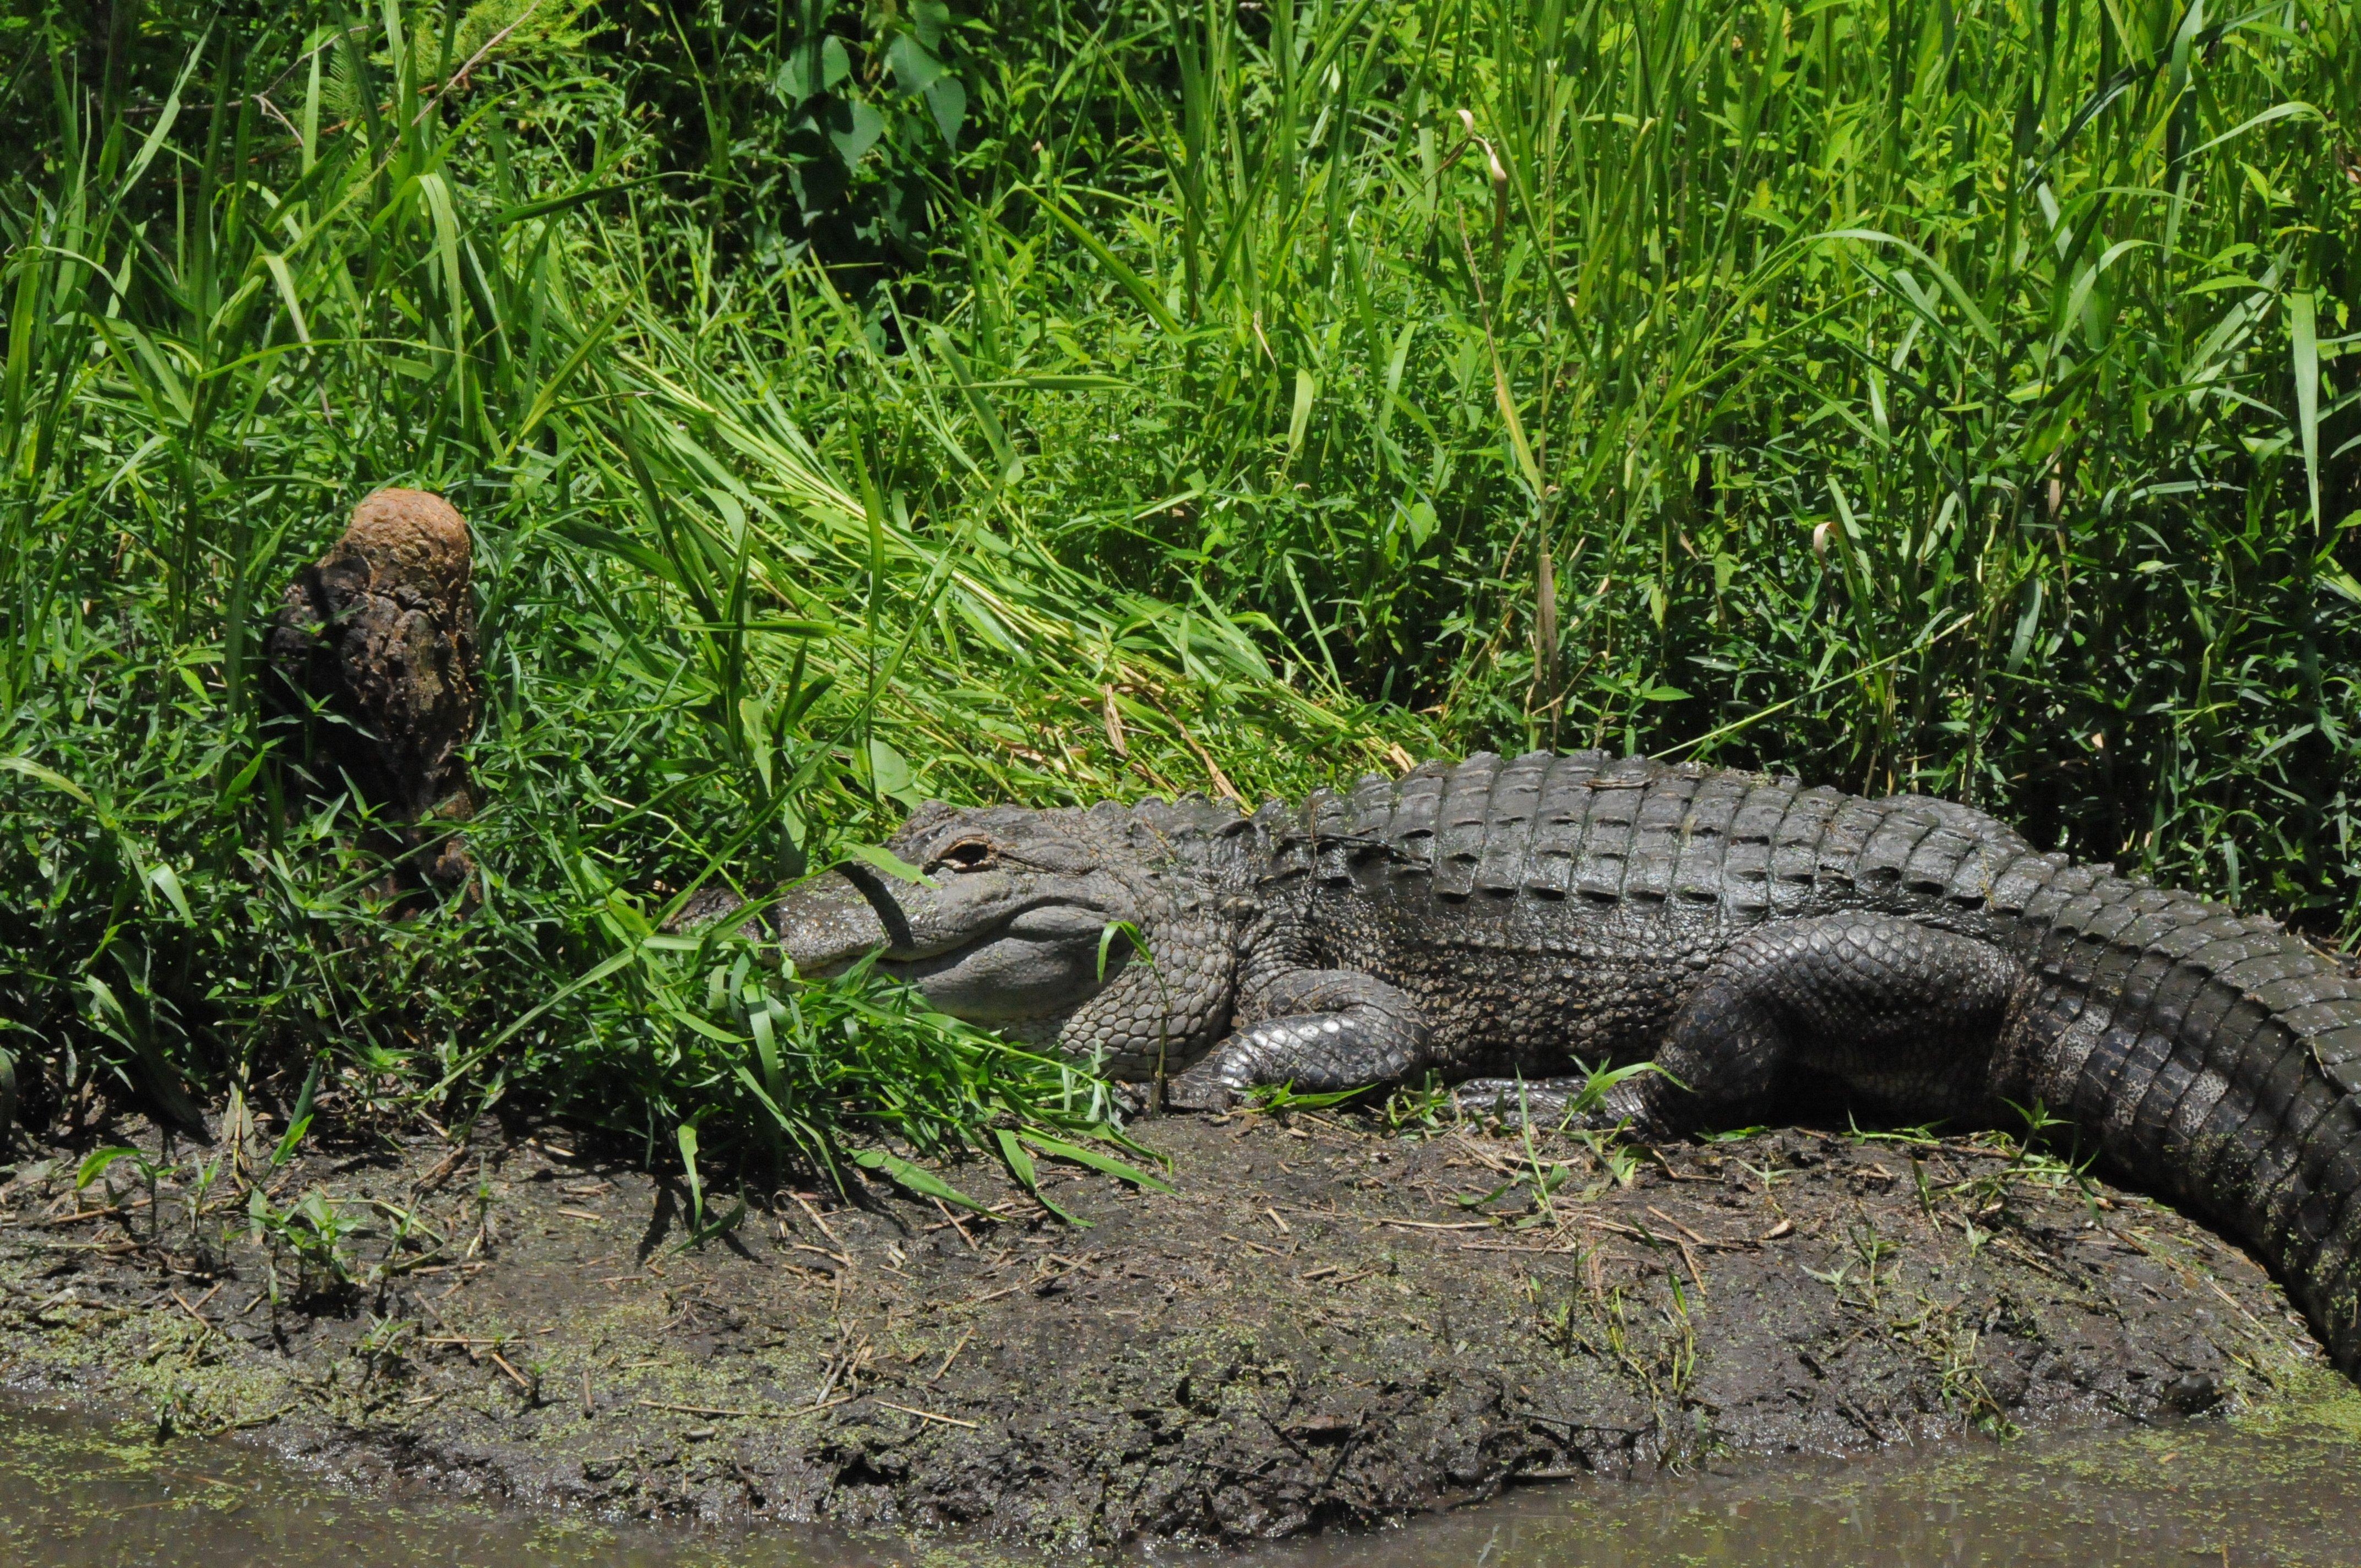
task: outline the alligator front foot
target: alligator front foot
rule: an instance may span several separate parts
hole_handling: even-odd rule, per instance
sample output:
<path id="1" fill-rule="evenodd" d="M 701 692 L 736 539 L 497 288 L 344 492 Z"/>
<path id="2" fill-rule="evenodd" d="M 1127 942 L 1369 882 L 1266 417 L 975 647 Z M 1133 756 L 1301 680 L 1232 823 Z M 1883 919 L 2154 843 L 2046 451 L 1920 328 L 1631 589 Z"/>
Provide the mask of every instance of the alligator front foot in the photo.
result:
<path id="1" fill-rule="evenodd" d="M 1290 970 L 1266 982 L 1254 998 L 1269 1015 L 1244 1025 L 1198 1063 L 1169 1083 L 1164 1102 L 1174 1110 L 1224 1111 L 1257 1087 L 1287 1086 L 1301 1093 L 1329 1092 L 1394 1081 L 1425 1063 L 1426 1029 L 1415 1003 L 1402 992 L 1371 977 L 1350 970 Z"/>
<path id="2" fill-rule="evenodd" d="M 1303 1093 L 1354 1088 L 1369 1080 L 1351 1071 L 1352 1021 L 1343 1014 L 1326 1014 L 1268 1019 L 1238 1031 L 1204 1059 L 1169 1083 L 1165 1098 L 1168 1108 L 1220 1113 L 1243 1100 L 1256 1088 L 1287 1086 Z"/>

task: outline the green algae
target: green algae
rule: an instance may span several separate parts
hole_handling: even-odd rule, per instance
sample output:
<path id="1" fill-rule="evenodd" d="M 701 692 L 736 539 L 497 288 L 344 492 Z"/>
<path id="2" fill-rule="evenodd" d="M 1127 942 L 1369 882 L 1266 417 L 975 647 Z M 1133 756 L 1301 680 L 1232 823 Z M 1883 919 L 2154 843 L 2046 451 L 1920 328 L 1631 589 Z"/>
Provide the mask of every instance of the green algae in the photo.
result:
<path id="1" fill-rule="evenodd" d="M 2233 1425 L 2257 1436 L 2339 1442 L 2361 1446 L 2361 1387 L 2321 1363 L 2294 1363 L 2279 1371 L 2277 1398 L 2251 1403 L 2233 1415 Z"/>

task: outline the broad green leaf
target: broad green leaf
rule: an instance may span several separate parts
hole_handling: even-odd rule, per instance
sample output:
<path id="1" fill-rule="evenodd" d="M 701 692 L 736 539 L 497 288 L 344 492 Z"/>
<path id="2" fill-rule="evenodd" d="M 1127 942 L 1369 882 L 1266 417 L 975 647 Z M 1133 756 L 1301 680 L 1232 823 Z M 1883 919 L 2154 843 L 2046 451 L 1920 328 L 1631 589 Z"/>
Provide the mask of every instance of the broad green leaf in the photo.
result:
<path id="1" fill-rule="evenodd" d="M 2294 292 L 2289 299 L 2289 315 L 2299 428 L 2307 477 L 2312 520 L 2315 531 L 2320 530 L 2322 519 L 2318 407 L 2320 373 L 2315 318 L 2315 295 L 2310 290 Z"/>
<path id="2" fill-rule="evenodd" d="M 1029 1130 L 1019 1131 L 1020 1137 L 1046 1155 L 1081 1164 L 1139 1187 L 1168 1193 L 1177 1190 L 1170 1184 L 1124 1161 L 1093 1150 Z"/>
<path id="3" fill-rule="evenodd" d="M 86 806 L 95 806 L 91 796 L 80 786 L 68 778 L 53 770 L 19 756 L 0 757 L 0 769 L 19 773 L 67 795 Z"/>
<path id="4" fill-rule="evenodd" d="M 847 168 L 856 167 L 881 137 L 886 126 L 882 114 L 865 102 L 853 100 L 842 104 L 840 127 L 829 132 L 829 139 Z"/>
<path id="5" fill-rule="evenodd" d="M 903 882 L 913 883 L 925 883 L 928 879 L 923 872 L 879 846 L 856 844 L 847 847 L 847 853 Z"/>
<path id="6" fill-rule="evenodd" d="M 137 1149 L 116 1146 L 99 1148 L 83 1158 L 77 1169 L 75 1187 L 77 1191 L 85 1190 L 97 1181 L 108 1168 L 122 1159 L 140 1160 L 144 1157 Z"/>
<path id="7" fill-rule="evenodd" d="M 923 93 L 946 73 L 944 65 L 933 57 L 913 34 L 906 32 L 896 35 L 887 49 L 887 58 L 902 92 L 914 97 Z"/>
<path id="8" fill-rule="evenodd" d="M 1006 1129 L 994 1129 L 994 1136 L 1007 1168 L 1028 1193 L 1049 1212 L 1066 1223 L 1080 1228 L 1089 1228 L 1090 1223 L 1078 1218 L 1049 1201 L 1039 1191 L 1037 1170 L 1030 1157 L 1015 1135 Z"/>
<path id="9" fill-rule="evenodd" d="M 967 112 L 968 100 L 965 89 L 957 77 L 947 73 L 931 83 L 925 91 L 924 98 L 931 116 L 947 147 L 956 150 L 959 134 Z"/>
<path id="10" fill-rule="evenodd" d="M 990 1212 L 985 1207 L 917 1165 L 874 1147 L 848 1150 L 846 1156 L 862 1168 L 882 1174 L 915 1195 L 953 1203 L 976 1212 Z"/>

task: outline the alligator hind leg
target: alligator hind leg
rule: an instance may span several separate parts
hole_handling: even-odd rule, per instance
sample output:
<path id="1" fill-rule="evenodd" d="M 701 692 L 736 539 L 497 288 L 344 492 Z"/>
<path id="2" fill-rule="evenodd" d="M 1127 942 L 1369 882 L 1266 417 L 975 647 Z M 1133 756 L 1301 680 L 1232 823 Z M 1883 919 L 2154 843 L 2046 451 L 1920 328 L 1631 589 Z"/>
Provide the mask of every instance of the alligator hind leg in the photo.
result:
<path id="1" fill-rule="evenodd" d="M 1642 1130 L 1664 1132 L 1761 1119 L 1781 1078 L 1800 1069 L 1832 1079 L 1847 1094 L 1883 1111 L 1928 1119 L 1976 1113 L 1989 1102 L 1993 1058 L 2021 977 L 2016 962 L 1993 944 L 1884 914 L 1854 912 L 1818 918 L 1776 922 L 1750 932 L 1716 959 L 1680 1009 L 1653 1060 L 1660 1071 L 1637 1076 L 1611 1091 L 1597 1119 L 1609 1125 L 1628 1116 Z"/>
<path id="2" fill-rule="evenodd" d="M 1299 969 L 1281 971 L 1249 997 L 1247 1020 L 1201 1061 L 1169 1083 L 1166 1103 L 1187 1110 L 1222 1110 L 1254 1087 L 1287 1084 L 1302 1092 L 1325 1092 L 1396 1080 L 1427 1064 L 1427 1027 L 1416 1003 L 1399 989 L 1356 970 Z"/>

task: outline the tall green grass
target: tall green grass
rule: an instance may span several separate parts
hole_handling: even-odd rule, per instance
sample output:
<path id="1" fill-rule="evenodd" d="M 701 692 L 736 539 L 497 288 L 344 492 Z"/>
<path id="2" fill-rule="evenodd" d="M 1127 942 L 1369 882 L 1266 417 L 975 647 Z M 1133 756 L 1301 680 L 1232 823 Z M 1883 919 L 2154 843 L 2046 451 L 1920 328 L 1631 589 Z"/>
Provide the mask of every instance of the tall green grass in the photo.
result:
<path id="1" fill-rule="evenodd" d="M 1261 30 L 1217 5 L 1179 22 L 1175 94 L 1142 108 L 1154 162 L 1029 176 L 983 197 L 1012 258 L 1110 240 L 1095 271 L 1115 308 L 1154 333 L 1101 352 L 1180 408 L 1137 415 L 1168 461 L 1130 491 L 1186 501 L 1075 528 L 1074 560 L 1119 559 L 1166 588 L 1260 607 L 1352 691 L 1429 708 L 1453 740 L 1660 748 L 1788 766 L 1868 790 L 1926 788 L 1990 805 L 2048 839 L 2349 928 L 2355 913 L 2350 806 L 2356 418 L 2334 357 L 2356 332 L 2356 13 L 2338 4 L 2213 15 L 2203 7 L 1534 5 L 1280 7 Z M 1035 510 L 1054 511 L 1098 455 L 1086 415 L 1044 427 Z M 972 332 L 989 344 L 1021 316 L 981 282 Z"/>
<path id="2" fill-rule="evenodd" d="M 344 1125 L 531 1101 L 673 1147 L 676 1126 L 823 1161 L 882 1131 L 939 1148 L 1000 1117 L 1084 1128 L 1104 1109 L 1086 1078 L 960 1028 L 870 984 L 795 984 L 741 950 L 659 929 L 694 885 L 794 877 L 930 795 L 1051 802 L 1157 790 L 1289 791 L 1429 750 L 1598 743 L 1790 769 L 1861 789 L 1936 789 L 2018 818 L 2038 838 L 2293 914 L 2325 935 L 2355 926 L 2356 456 L 2356 21 L 2349 0 L 2227 13 L 2081 0 L 2024 7 L 1442 0 L 1022 7 L 950 16 L 930 45 L 963 85 L 952 137 L 893 16 L 726 5 L 436 7 L 388 1 L 250 22 L 163 14 L 97 38 L 61 13 L 16 34 L 4 123 L 40 126 L 38 158 L 1 184 L 0 526 L 0 1002 L 35 1118 L 91 1116 L 107 1099 L 286 1101 L 316 1059 Z M 281 798 L 252 704 L 256 619 L 367 488 L 393 481 L 443 489 L 476 524 L 491 712 L 478 745 L 483 906 L 389 919 L 344 807 Z M 833 36 L 849 70 L 828 104 L 874 103 L 908 123 L 829 177 L 841 202 L 927 203 L 894 249 L 774 210 L 849 145 L 812 139 L 809 61 Z"/>

